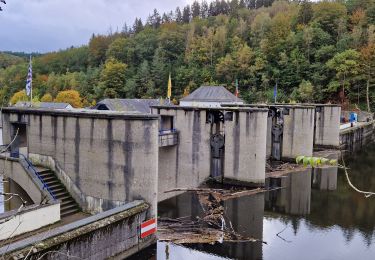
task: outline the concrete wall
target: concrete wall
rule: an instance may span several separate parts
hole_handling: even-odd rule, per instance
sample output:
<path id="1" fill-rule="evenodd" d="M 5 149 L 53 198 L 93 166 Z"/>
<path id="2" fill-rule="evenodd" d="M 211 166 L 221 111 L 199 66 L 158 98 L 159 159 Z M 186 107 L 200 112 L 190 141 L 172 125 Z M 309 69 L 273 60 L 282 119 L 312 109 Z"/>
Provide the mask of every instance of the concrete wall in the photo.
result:
<path id="1" fill-rule="evenodd" d="M 17 210 L 11 211 L 5 213 L 0 215 L 0 235 L 0 240 L 8 239 L 24 233 L 36 230 L 40 228 L 54 223 L 60 220 L 60 204 L 56 203 L 51 205 L 35 206 L 30 206 L 24 209 L 18 213 Z M 3 224 L 1 222 L 5 221 Z"/>
<path id="2" fill-rule="evenodd" d="M 293 160 L 300 155 L 311 156 L 313 151 L 314 130 L 315 116 L 315 107 L 311 105 L 301 105 L 279 104 L 272 104 L 268 105 L 262 104 L 245 104 L 237 106 L 240 108 L 261 108 L 270 110 L 271 108 L 282 109 L 286 112 L 283 115 L 283 137 L 281 155 L 281 159 L 289 160 Z M 268 159 L 271 155 L 272 151 L 272 128 L 273 118 L 269 116 L 267 120 L 266 145 L 266 155 Z M 224 107 L 236 107 L 233 105 L 225 104 Z"/>
<path id="3" fill-rule="evenodd" d="M 146 213 L 148 205 L 140 201 L 135 201 L 123 206 L 62 226 L 47 231 L 13 243 L 0 248 L 0 254 L 7 259 L 19 259 L 29 255 L 28 259 L 83 259 L 98 260 L 111 258 L 112 259 L 123 259 L 147 246 L 151 243 L 155 242 L 155 235 L 140 240 L 139 228 L 140 224 L 146 220 Z"/>
<path id="4" fill-rule="evenodd" d="M 112 208 L 117 205 L 119 201 L 128 202 L 138 199 L 143 199 L 151 204 L 151 215 L 156 215 L 157 197 L 158 151 L 158 117 L 150 115 L 130 115 L 123 113 L 117 113 L 105 111 L 65 111 L 32 109 L 32 110 L 7 108 L 3 110 L 4 116 L 4 140 L 10 141 L 11 122 L 25 122 L 27 126 L 27 137 L 29 153 L 52 157 L 68 176 L 81 193 L 94 199 L 96 208 L 85 208 L 97 212 Z"/>
<path id="5" fill-rule="evenodd" d="M 0 145 L 1 145 L 5 144 L 3 142 L 3 133 L 2 126 L 3 128 L 2 124 L 3 126 L 2 119 L 2 114 L 0 110 Z"/>
<path id="6" fill-rule="evenodd" d="M 340 148 L 344 150 L 347 150 L 351 152 L 355 151 L 359 149 L 365 144 L 371 141 L 373 141 L 374 137 L 374 121 L 370 121 L 372 122 L 364 123 L 358 123 L 356 126 L 345 129 L 340 131 Z"/>
<path id="7" fill-rule="evenodd" d="M 153 114 L 169 115 L 174 116 L 174 126 L 179 132 L 179 144 L 174 146 L 162 147 L 159 150 L 159 201 L 170 198 L 178 193 L 171 193 L 165 194 L 164 191 L 179 187 L 198 187 L 204 180 L 210 176 L 210 125 L 206 123 L 206 110 L 178 109 L 153 109 Z"/>
<path id="8" fill-rule="evenodd" d="M 9 211 L 19 209 L 22 205 L 24 206 L 28 206 L 36 204 L 40 204 L 41 201 L 37 201 L 37 203 L 34 203 L 33 199 L 30 198 L 30 197 L 24 188 L 23 188 L 16 182 L 10 178 L 6 178 L 5 180 L 4 178 L 4 192 L 7 193 L 13 194 L 17 194 L 17 196 L 14 196 L 10 199 L 9 199 L 12 196 L 5 196 L 5 198 L 8 198 L 4 202 L 4 209 L 5 211 Z M 2 197 L 1 195 L 2 199 L 4 199 L 3 195 Z M 32 189 L 34 190 L 34 186 Z M 26 189 L 28 188 L 27 186 Z M 43 197 L 42 195 L 41 198 Z"/>
<path id="9" fill-rule="evenodd" d="M 11 181 L 5 183 L 4 188 L 5 192 L 20 194 L 26 201 L 27 201 L 29 197 L 32 201 L 28 201 L 31 204 L 40 204 L 44 197 L 43 191 L 42 191 L 30 176 L 24 169 L 17 159 L 14 159 L 2 156 L 0 158 L 0 163 L 4 170 L 5 178 L 10 178 Z M 21 202 L 21 201 L 16 198 L 12 200 L 11 199 L 10 203 L 6 204 L 6 208 L 10 210 L 13 209 L 18 208 Z M 27 195 L 23 195 L 25 191 L 27 191 Z M 13 181 L 17 183 L 14 186 Z M 19 185 L 22 189 L 18 188 Z"/>
<path id="10" fill-rule="evenodd" d="M 51 169 L 65 187 L 69 193 L 79 205 L 82 210 L 92 213 L 97 213 L 103 211 L 103 208 L 110 207 L 117 207 L 123 205 L 125 201 L 117 201 L 113 200 L 109 201 L 107 199 L 94 197 L 82 192 L 75 182 L 64 170 L 54 158 L 50 156 L 46 156 L 38 154 L 29 154 L 29 158 L 31 162 L 35 165 L 42 165 L 47 168 Z"/>
<path id="11" fill-rule="evenodd" d="M 4 205 L 4 197 L 2 196 L 0 196 L 0 214 L 4 213 L 5 208 Z M 0 193 L 4 192 L 4 186 L 2 181 L 1 180 L 3 180 L 4 176 L 3 178 L 3 175 L 0 174 L 0 189 Z"/>
<path id="12" fill-rule="evenodd" d="M 169 198 L 178 193 L 166 193 L 163 192 L 175 188 L 197 187 L 211 175 L 211 150 L 210 139 L 212 131 L 211 124 L 206 122 L 208 109 L 185 107 L 156 107 L 152 109 L 152 113 L 156 114 L 174 116 L 174 126 L 179 132 L 179 144 L 174 146 L 162 147 L 159 150 L 159 201 Z M 233 120 L 225 120 L 224 123 L 220 123 L 220 132 L 225 135 L 224 174 L 224 178 L 229 181 L 233 180 L 235 181 L 257 183 L 264 183 L 265 173 L 265 163 L 266 151 L 265 144 L 266 140 L 267 110 L 263 109 L 231 109 L 219 109 L 219 111 L 233 113 Z"/>
<path id="13" fill-rule="evenodd" d="M 225 121 L 225 125 L 224 129 L 225 135 L 225 150 L 224 173 L 224 177 L 238 181 L 257 183 L 263 184 L 265 180 L 266 142 L 267 132 L 267 111 L 257 110 L 252 110 L 250 111 L 239 111 L 234 113 L 233 121 Z"/>
<path id="14" fill-rule="evenodd" d="M 267 117 L 267 129 L 266 146 L 266 158 L 269 159 L 271 157 L 272 153 L 272 121 L 273 121 L 272 117 Z"/>
<path id="15" fill-rule="evenodd" d="M 284 115 L 284 130 L 283 135 L 282 154 L 282 158 L 289 159 L 294 159 L 298 156 L 302 155 L 307 156 L 311 156 L 313 152 L 314 126 L 314 119 L 315 109 L 312 107 L 304 107 L 290 106 L 289 109 L 289 115 Z"/>
<path id="16" fill-rule="evenodd" d="M 333 105 L 317 105 L 315 115 L 315 129 L 314 146 L 319 147 L 331 147 L 338 148 L 340 144 L 339 140 L 340 124 L 341 107 Z"/>

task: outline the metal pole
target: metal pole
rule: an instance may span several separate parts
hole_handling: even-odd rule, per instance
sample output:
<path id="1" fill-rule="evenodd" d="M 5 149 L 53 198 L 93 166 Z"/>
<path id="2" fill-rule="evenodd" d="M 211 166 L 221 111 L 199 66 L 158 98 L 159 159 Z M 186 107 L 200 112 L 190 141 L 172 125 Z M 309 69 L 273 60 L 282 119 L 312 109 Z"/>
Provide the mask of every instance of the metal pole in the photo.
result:
<path id="1" fill-rule="evenodd" d="M 274 92 L 274 103 L 276 104 L 277 103 L 277 99 L 278 85 L 278 81 L 276 81 L 276 84 Z"/>
<path id="2" fill-rule="evenodd" d="M 31 73 L 31 77 L 30 88 L 30 92 L 31 102 L 30 100 L 31 107 L 32 105 L 33 96 L 32 93 L 32 57 L 30 54 L 30 59 Z"/>

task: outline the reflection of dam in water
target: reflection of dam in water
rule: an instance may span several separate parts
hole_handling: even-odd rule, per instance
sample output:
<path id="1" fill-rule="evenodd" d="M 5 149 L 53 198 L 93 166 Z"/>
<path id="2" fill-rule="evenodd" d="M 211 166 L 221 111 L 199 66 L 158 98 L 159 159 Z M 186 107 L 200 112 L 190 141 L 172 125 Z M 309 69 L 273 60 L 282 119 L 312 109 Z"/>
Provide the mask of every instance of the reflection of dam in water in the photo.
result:
<path id="1" fill-rule="evenodd" d="M 199 259 L 220 259 L 224 257 L 228 259 L 337 259 L 372 259 L 375 254 L 374 231 L 375 204 L 370 200 L 360 196 L 348 186 L 344 172 L 333 167 L 318 169 L 307 169 L 301 172 L 291 173 L 282 177 L 269 180 L 269 186 L 282 186 L 286 188 L 253 196 L 237 198 L 226 202 L 224 206 L 226 215 L 233 226 L 234 230 L 244 235 L 255 237 L 267 242 L 267 244 L 255 243 L 227 243 L 212 245 L 199 245 L 187 246 L 185 250 L 169 246 L 169 256 L 177 256 L 181 259 L 194 259 L 191 257 L 199 255 Z M 159 216 L 175 218 L 190 215 L 192 219 L 203 213 L 196 195 L 186 193 L 166 201 L 159 203 Z M 367 190 L 375 190 L 375 179 L 372 174 L 375 164 L 370 161 L 371 156 L 375 156 L 375 145 L 367 150 L 365 155 L 347 162 L 351 169 L 350 175 L 353 183 Z M 169 259 L 165 254 L 166 243 L 158 243 L 158 259 Z"/>
<path id="2" fill-rule="evenodd" d="M 335 190 L 337 178 L 337 168 L 326 168 L 317 170 L 307 169 L 302 171 L 291 173 L 280 178 L 271 178 L 267 180 L 267 184 L 271 187 L 285 187 L 281 189 L 250 196 L 241 197 L 230 200 L 224 202 L 225 213 L 225 217 L 230 223 L 234 230 L 244 236 L 251 237 L 276 244 L 285 243 L 274 235 L 284 228 L 288 229 L 284 232 L 295 236 L 300 232 L 308 232 L 309 228 L 309 223 L 301 221 L 303 216 L 307 218 L 311 211 L 312 189 L 316 189 L 317 192 L 327 190 Z M 264 245 L 260 242 L 250 243 L 225 243 L 218 245 L 208 245 L 204 244 L 194 245 L 189 245 L 185 251 L 180 248 L 169 247 L 168 249 L 173 251 L 172 255 L 179 255 L 183 259 L 188 259 L 200 252 L 206 253 L 207 259 L 222 259 L 215 256 L 225 257 L 229 259 L 263 259 L 265 255 L 270 255 L 272 259 L 277 255 L 272 246 Z M 159 203 L 159 216 L 163 217 L 176 218 L 189 216 L 193 219 L 198 216 L 202 216 L 203 212 L 198 199 L 196 195 L 191 193 L 185 193 L 180 195 Z M 159 252 L 165 252 L 167 245 L 166 243 L 158 243 L 158 259 L 167 259 L 167 257 Z"/>
<path id="3" fill-rule="evenodd" d="M 282 213 L 294 215 L 305 215 L 310 213 L 311 190 L 311 186 L 312 170 L 307 168 L 306 170 L 299 172 L 292 173 L 288 175 L 277 178 L 270 178 L 269 183 L 271 187 L 283 187 L 282 189 L 271 191 L 266 194 L 266 210 Z"/>
<path id="4" fill-rule="evenodd" d="M 264 198 L 264 194 L 260 193 L 255 195 L 237 198 L 232 200 L 224 201 L 225 217 L 227 220 L 227 224 L 231 225 L 236 231 L 242 235 L 261 239 L 263 235 Z M 262 259 L 262 242 L 248 243 L 233 243 L 225 242 L 219 245 L 211 245 L 201 244 L 187 246 L 191 250 L 184 251 L 179 248 L 177 250 L 182 254 L 179 259 L 194 259 L 191 257 L 196 256 L 196 251 L 204 252 L 208 254 L 205 258 L 201 256 L 199 259 L 220 259 L 213 256 L 219 256 L 231 259 Z M 189 216 L 193 219 L 197 216 L 202 216 L 203 212 L 196 195 L 189 193 L 185 193 L 178 196 L 159 203 L 159 217 L 165 217 L 176 218 Z M 159 254 L 159 251 L 165 252 L 165 243 L 159 243 L 158 259 L 169 259 L 164 256 Z M 173 252 L 171 255 L 175 255 Z M 173 250 L 173 248 L 168 249 Z"/>

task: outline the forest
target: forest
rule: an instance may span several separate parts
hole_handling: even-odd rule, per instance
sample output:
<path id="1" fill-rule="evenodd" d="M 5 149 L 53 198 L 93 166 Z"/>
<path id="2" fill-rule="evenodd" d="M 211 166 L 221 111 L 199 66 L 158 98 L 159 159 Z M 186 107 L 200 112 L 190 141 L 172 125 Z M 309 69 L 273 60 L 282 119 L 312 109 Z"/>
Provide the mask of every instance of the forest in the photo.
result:
<path id="1" fill-rule="evenodd" d="M 137 17 L 132 25 L 124 24 L 121 30 L 115 31 L 110 29 L 106 35 L 93 34 L 87 45 L 43 54 L 33 54 L 33 101 L 68 101 L 76 107 L 89 106 L 104 98 L 166 98 L 168 75 L 172 77 L 172 100 L 176 102 L 202 85 L 223 85 L 234 93 L 237 79 L 240 97 L 247 102 L 273 102 L 274 90 L 277 85 L 277 102 L 323 102 L 340 103 L 346 108 L 375 111 L 375 0 L 300 1 L 246 0 L 217 0 L 212 2 L 197 2 L 161 15 L 155 8 L 145 21 Z M 1 52 L 0 57 L 0 99 L 4 105 L 27 99 L 24 91 L 29 62 L 27 53 Z"/>

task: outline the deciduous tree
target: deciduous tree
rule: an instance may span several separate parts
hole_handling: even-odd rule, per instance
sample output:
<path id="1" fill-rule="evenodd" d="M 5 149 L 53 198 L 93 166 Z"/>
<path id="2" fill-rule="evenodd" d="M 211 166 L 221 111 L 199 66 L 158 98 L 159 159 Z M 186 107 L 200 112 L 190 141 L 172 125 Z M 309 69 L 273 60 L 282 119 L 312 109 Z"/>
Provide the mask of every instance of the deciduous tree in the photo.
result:
<path id="1" fill-rule="evenodd" d="M 24 90 L 16 92 L 12 97 L 11 96 L 10 103 L 11 105 L 15 105 L 17 102 L 22 101 L 28 101 L 29 99 L 29 98 L 26 94 L 25 90 Z"/>
<path id="2" fill-rule="evenodd" d="M 53 100 L 53 98 L 51 94 L 47 93 L 45 94 L 44 94 L 40 100 L 42 102 L 52 102 Z"/>
<path id="3" fill-rule="evenodd" d="M 350 86 L 350 82 L 352 78 L 358 74 L 360 70 L 360 54 L 356 50 L 350 49 L 343 52 L 337 54 L 331 59 L 327 63 L 327 67 L 335 71 L 336 73 L 336 77 L 340 82 L 342 88 L 341 95 L 341 100 L 343 104 L 345 97 L 345 89 L 348 89 Z"/>
<path id="4" fill-rule="evenodd" d="M 127 67 L 127 65 L 114 59 L 107 60 L 101 73 L 100 80 L 102 84 L 101 87 L 103 92 L 103 96 L 111 98 L 119 97 L 123 91 L 124 86 L 125 88 L 126 78 L 125 74 Z"/>
<path id="5" fill-rule="evenodd" d="M 81 108 L 82 106 L 82 100 L 78 91 L 74 90 L 66 90 L 58 93 L 55 99 L 55 102 L 68 103 L 73 107 L 76 108 Z"/>

